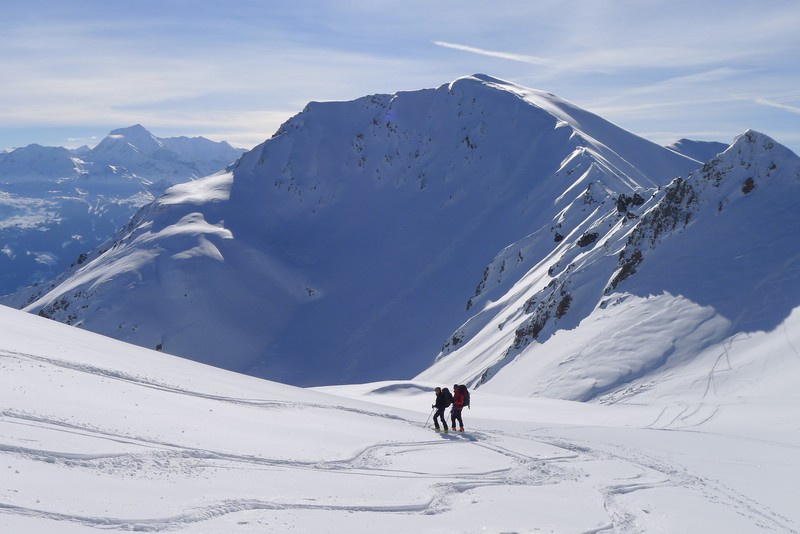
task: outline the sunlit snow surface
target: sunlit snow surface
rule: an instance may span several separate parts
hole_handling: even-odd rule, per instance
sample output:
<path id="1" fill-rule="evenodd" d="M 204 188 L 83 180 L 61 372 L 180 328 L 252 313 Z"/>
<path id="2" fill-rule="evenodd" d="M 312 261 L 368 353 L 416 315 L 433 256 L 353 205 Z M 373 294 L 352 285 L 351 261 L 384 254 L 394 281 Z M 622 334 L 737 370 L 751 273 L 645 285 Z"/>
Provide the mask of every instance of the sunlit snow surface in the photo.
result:
<path id="1" fill-rule="evenodd" d="M 799 532 L 797 481 L 800 474 L 800 401 L 787 385 L 798 381 L 800 316 L 794 312 L 777 330 L 731 344 L 715 371 L 734 373 L 741 387 L 667 394 L 646 404 L 585 404 L 553 400 L 505 397 L 474 390 L 464 434 L 437 435 L 426 421 L 433 398 L 432 383 L 391 382 L 306 390 L 255 379 L 129 345 L 0 306 L 0 533 L 131 531 L 198 532 L 542 532 L 575 533 L 612 532 L 738 533 Z M 758 366 L 751 361 L 753 353 L 767 355 Z"/>

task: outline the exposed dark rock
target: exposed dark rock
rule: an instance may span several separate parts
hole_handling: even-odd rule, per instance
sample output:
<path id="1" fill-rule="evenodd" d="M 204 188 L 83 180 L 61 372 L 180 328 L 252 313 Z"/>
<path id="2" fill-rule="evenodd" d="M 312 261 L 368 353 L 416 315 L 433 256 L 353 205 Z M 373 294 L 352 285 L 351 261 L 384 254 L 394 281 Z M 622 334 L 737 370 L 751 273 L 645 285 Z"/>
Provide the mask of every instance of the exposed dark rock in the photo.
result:
<path id="1" fill-rule="evenodd" d="M 599 234 L 596 232 L 591 232 L 589 233 L 585 233 L 579 238 L 577 242 L 578 246 L 582 248 L 588 246 L 592 244 L 599 238 Z"/>

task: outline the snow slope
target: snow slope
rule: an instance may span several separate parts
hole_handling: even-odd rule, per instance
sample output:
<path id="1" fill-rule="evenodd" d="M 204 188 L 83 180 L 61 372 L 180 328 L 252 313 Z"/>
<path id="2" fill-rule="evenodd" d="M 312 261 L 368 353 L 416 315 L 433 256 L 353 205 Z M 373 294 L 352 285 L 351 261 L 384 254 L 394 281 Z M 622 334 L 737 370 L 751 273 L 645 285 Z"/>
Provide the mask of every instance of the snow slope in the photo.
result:
<path id="1" fill-rule="evenodd" d="M 550 94 L 477 74 L 434 89 L 364 97 L 350 102 L 312 103 L 224 173 L 177 188 L 144 209 L 115 239 L 90 253 L 86 265 L 75 266 L 54 283 L 4 302 L 123 340 L 238 371 L 301 385 L 359 382 L 413 376 L 431 363 L 449 334 L 476 312 L 471 302 L 491 261 L 511 243 L 538 236 L 507 259 L 507 275 L 494 290 L 514 284 L 512 273 L 521 273 L 552 253 L 555 238 L 573 242 L 620 198 L 641 195 L 701 166 L 700 162 L 645 140 Z"/>
<path id="2" fill-rule="evenodd" d="M 800 441 L 798 394 L 772 390 L 774 379 L 758 387 L 767 372 L 775 376 L 776 366 L 736 366 L 749 351 L 768 352 L 785 344 L 785 331 L 797 347 L 800 315 L 794 312 L 777 332 L 731 345 L 728 355 L 738 383 L 746 386 L 734 396 L 679 394 L 652 402 L 606 406 L 542 399 L 512 398 L 473 390 L 473 407 L 465 412 L 466 433 L 453 435 L 435 434 L 426 421 L 433 383 L 395 382 L 305 390 L 236 374 L 123 343 L 5 307 L 0 307 L 0 529 L 12 533 L 165 532 L 429 532 L 682 533 L 735 532 L 739 534 L 800 531 L 800 513 L 796 507 Z M 796 379 L 800 358 L 796 351 L 782 362 L 784 377 Z"/>

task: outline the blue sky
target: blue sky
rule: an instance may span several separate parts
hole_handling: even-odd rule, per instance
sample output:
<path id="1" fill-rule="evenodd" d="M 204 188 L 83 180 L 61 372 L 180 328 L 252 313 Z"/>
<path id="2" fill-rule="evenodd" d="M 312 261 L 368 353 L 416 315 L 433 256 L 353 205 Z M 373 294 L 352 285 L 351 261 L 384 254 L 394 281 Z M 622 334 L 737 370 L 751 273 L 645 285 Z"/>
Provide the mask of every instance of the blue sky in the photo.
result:
<path id="1" fill-rule="evenodd" d="M 662 145 L 683 137 L 728 142 L 748 128 L 764 132 L 800 154 L 800 2 L 789 0 L 762 2 L 733 0 L 485 1 L 459 0 L 386 2 L 378 0 L 206 1 L 139 0 L 135 2 L 31 0 L 5 3 L 0 25 L 0 149 L 36 143 L 51 146 L 95 145 L 112 129 L 140 123 L 158 136 L 199 135 L 249 149 L 270 136 L 279 125 L 311 100 L 350 100 L 368 94 L 437 87 L 461 76 L 479 72 L 554 93 Z"/>

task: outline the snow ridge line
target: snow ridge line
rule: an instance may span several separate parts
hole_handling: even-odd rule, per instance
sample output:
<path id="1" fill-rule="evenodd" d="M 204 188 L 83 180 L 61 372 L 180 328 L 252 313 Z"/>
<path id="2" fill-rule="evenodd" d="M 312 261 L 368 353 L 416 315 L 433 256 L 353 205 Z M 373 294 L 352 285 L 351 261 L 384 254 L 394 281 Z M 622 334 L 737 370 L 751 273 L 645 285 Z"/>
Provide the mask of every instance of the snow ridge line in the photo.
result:
<path id="1" fill-rule="evenodd" d="M 160 383 L 145 377 L 129 374 L 111 369 L 98 367 L 88 364 L 77 364 L 67 361 L 14 351 L 0 349 L 0 356 L 31 360 L 75 371 L 111 379 L 118 380 L 132 384 L 171 393 L 222 402 L 268 408 L 294 407 L 335 410 L 385 418 L 410 423 L 411 421 L 400 416 L 338 405 L 334 406 L 325 404 L 296 401 L 281 401 L 275 400 L 239 398 L 200 392 L 187 389 L 165 383 Z"/>
<path id="2" fill-rule="evenodd" d="M 276 406 L 285 406 L 286 402 L 257 399 L 249 399 L 229 397 L 193 391 L 143 377 L 122 372 L 111 369 L 98 367 L 88 364 L 78 364 L 63 360 L 14 351 L 0 349 L 0 356 L 15 357 L 19 359 L 27 359 L 78 372 L 86 373 L 100 377 L 123 381 L 136 385 L 173 393 L 214 400 L 267 407 Z"/>

